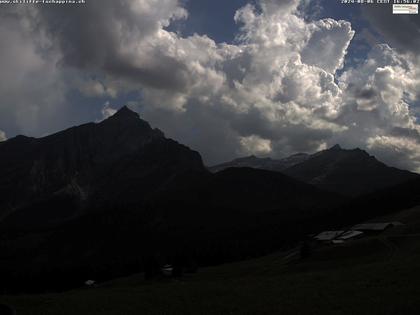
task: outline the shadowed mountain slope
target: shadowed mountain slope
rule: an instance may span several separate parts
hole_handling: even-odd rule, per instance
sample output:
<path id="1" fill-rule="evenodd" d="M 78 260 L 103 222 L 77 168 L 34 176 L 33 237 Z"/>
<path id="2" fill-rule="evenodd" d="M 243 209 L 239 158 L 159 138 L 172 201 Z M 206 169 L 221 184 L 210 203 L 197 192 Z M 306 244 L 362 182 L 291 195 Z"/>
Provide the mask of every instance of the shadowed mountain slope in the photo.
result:
<path id="1" fill-rule="evenodd" d="M 346 223 L 417 202 L 417 197 L 405 203 L 400 199 L 416 193 L 417 189 L 398 188 L 395 208 L 383 209 L 376 196 L 346 204 L 348 199 L 336 193 L 320 189 L 326 182 L 314 180 L 320 178 L 317 172 L 326 175 L 327 183 L 333 179 L 363 181 L 364 177 L 355 171 L 365 163 L 379 174 L 391 169 L 359 150 L 343 150 L 337 147 L 310 156 L 296 155 L 287 160 L 285 172 L 294 171 L 293 176 L 313 182 L 317 187 L 275 171 L 243 167 L 226 169 L 212 174 L 206 170 L 198 153 L 164 136 L 162 132 L 152 128 L 135 113 L 123 107 L 117 114 L 97 124 L 91 123 L 76 127 L 39 139 L 20 136 L 0 143 L 0 208 L 4 217 L 0 224 L 0 258 L 2 283 L 0 289 L 30 290 L 65 289 L 80 285 L 86 279 L 108 279 L 121 275 L 141 271 L 150 271 L 149 267 L 181 259 L 201 265 L 210 265 L 267 254 L 276 249 L 293 245 L 310 233 L 327 226 Z M 346 168 L 357 174 L 347 173 Z"/>
<path id="2" fill-rule="evenodd" d="M 322 189 L 350 196 L 357 196 L 383 189 L 383 188 L 390 187 L 418 177 L 418 175 L 413 173 L 388 166 L 378 160 L 361 149 L 347 150 L 343 149 L 338 145 L 311 155 L 303 154 L 296 154 L 284 159 L 276 160 L 268 158 L 258 158 L 254 156 L 238 159 L 209 168 L 210 171 L 217 172 L 230 167 L 249 167 L 274 171 L 281 172 L 289 176 Z"/>
<path id="3" fill-rule="evenodd" d="M 284 173 L 297 179 L 316 186 L 323 189 L 340 193 L 352 196 L 356 196 L 369 193 L 399 184 L 418 177 L 418 175 L 410 172 L 387 166 L 365 151 L 358 149 L 346 150 L 337 145 L 329 149 L 318 152 L 302 163 L 293 166 L 285 170 Z"/>
<path id="4" fill-rule="evenodd" d="M 134 112 L 124 107 L 113 116 L 97 124 L 91 123 L 68 129 L 46 137 L 37 139 L 20 136 L 0 143 L 0 217 L 19 210 L 38 207 L 41 212 L 47 207 L 41 205 L 47 203 L 61 205 L 70 205 L 68 211 L 52 210 L 58 212 L 55 217 L 75 215 L 81 209 L 102 204 L 135 202 L 151 199 L 158 193 L 177 185 L 174 181 L 191 172 L 206 173 L 200 155 L 175 141 L 166 138 L 160 130 L 152 128 Z M 36 216 L 42 216 L 38 210 Z"/>
<path id="5" fill-rule="evenodd" d="M 210 167 L 209 166 L 209 170 L 214 173 L 221 171 L 228 168 L 235 167 L 249 167 L 251 168 L 268 170 L 280 172 L 290 167 L 303 162 L 308 159 L 310 155 L 303 153 L 299 153 L 282 159 L 260 158 L 253 155 L 246 157 L 238 158 L 231 161 Z"/>

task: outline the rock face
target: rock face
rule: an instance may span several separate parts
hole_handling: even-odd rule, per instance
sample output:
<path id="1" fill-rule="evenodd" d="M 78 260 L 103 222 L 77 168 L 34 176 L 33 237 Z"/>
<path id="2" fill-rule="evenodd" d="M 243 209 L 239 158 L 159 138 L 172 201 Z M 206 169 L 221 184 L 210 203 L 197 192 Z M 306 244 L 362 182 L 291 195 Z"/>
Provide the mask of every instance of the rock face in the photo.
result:
<path id="1" fill-rule="evenodd" d="M 249 157 L 237 159 L 226 163 L 211 167 L 209 171 L 217 172 L 230 167 L 248 167 L 281 172 L 289 176 L 322 189 L 350 196 L 357 196 L 399 184 L 411 179 L 418 177 L 418 175 L 410 172 L 397 169 L 386 165 L 364 151 L 359 149 L 349 150 L 342 149 L 338 144 L 329 149 L 311 155 L 303 154 L 297 154 L 283 159 L 277 160 L 266 158 Z"/>
<path id="2" fill-rule="evenodd" d="M 63 198 L 73 203 L 69 214 L 61 208 L 59 216 L 65 215 L 72 216 L 86 205 L 116 202 L 125 202 L 146 200 L 161 191 L 172 185 L 175 180 L 190 172 L 206 172 L 199 154 L 172 140 L 166 138 L 160 130 L 154 129 L 136 113 L 124 107 L 113 116 L 97 124 L 91 123 L 71 128 L 40 139 L 18 136 L 0 144 L 0 217 L 5 216 L 19 209 L 57 200 L 62 204 Z"/>

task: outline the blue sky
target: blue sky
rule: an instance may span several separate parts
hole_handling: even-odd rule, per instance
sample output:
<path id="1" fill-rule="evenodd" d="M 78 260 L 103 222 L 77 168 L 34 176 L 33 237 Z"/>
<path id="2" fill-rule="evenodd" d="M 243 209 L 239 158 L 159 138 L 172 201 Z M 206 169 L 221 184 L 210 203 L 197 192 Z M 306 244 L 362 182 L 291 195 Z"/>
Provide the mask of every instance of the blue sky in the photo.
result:
<path id="1" fill-rule="evenodd" d="M 183 23 L 182 32 L 187 36 L 196 33 L 203 35 L 205 34 L 219 42 L 232 42 L 238 30 L 238 27 L 235 23 L 233 18 L 237 10 L 248 3 L 252 3 L 252 1 L 242 0 L 216 1 L 212 0 L 186 0 L 185 6 L 190 13 L 190 17 Z"/>
<path id="2" fill-rule="evenodd" d="M 189 12 L 190 16 L 186 21 L 179 22 L 172 26 L 175 30 L 178 27 L 182 34 L 186 36 L 196 33 L 209 36 L 218 42 L 232 42 L 238 31 L 238 26 L 234 21 L 235 11 L 249 3 L 256 5 L 254 0 L 231 0 L 227 1 L 219 0 L 185 0 L 185 6 Z M 363 8 L 359 5 L 343 5 L 340 0 L 311 0 L 306 11 L 314 18 L 327 18 L 342 19 L 350 21 L 355 29 L 359 30 L 370 25 L 366 22 L 361 15 Z"/>

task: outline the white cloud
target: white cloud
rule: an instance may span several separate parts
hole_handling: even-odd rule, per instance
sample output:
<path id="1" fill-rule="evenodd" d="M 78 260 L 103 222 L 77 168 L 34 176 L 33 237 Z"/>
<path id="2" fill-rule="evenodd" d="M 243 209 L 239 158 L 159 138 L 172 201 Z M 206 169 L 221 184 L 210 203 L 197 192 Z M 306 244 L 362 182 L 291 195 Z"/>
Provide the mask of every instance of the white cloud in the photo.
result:
<path id="1" fill-rule="evenodd" d="M 7 140 L 7 138 L 5 132 L 4 132 L 0 130 L 0 142 L 3 141 Z"/>
<path id="2" fill-rule="evenodd" d="M 102 116 L 102 120 L 105 119 L 106 119 L 114 115 L 117 111 L 116 109 L 112 108 L 109 102 L 106 102 L 103 107 L 101 111 Z"/>
<path id="3" fill-rule="evenodd" d="M 256 155 L 263 155 L 271 153 L 272 150 L 271 145 L 271 141 L 269 140 L 263 139 L 257 136 L 253 135 L 253 136 L 246 137 L 242 137 L 240 138 L 240 142 L 243 148 L 243 151 L 239 153 L 247 155 L 251 154 Z"/>
<path id="4" fill-rule="evenodd" d="M 279 6 L 273 1 L 264 1 L 260 12 L 250 4 L 236 12 L 235 20 L 242 25 L 237 45 L 218 44 L 206 37 L 197 35 L 186 38 L 180 38 L 174 34 L 167 35 L 171 38 L 170 46 L 166 50 L 171 52 L 172 56 L 186 66 L 191 84 L 184 90 L 162 92 L 144 88 L 146 104 L 160 106 L 166 103 L 176 111 L 187 112 L 199 107 L 201 112 L 206 112 L 205 116 L 197 116 L 193 119 L 205 119 L 211 115 L 229 123 L 220 125 L 232 130 L 226 130 L 226 134 L 236 133 L 237 144 L 245 151 L 250 151 L 250 142 L 243 139 L 256 139 L 262 143 L 273 143 L 273 154 L 280 155 L 298 150 L 312 150 L 325 144 L 325 137 L 331 137 L 332 133 L 344 131 L 348 127 L 337 124 L 334 120 L 339 115 L 342 92 L 335 82 L 333 72 L 342 66 L 348 45 L 353 35 L 349 22 L 329 20 L 307 23 L 295 13 L 298 1 L 290 1 Z M 323 66 L 303 61 L 301 55 L 304 50 L 310 60 L 309 51 L 317 49 L 312 38 L 316 32 L 324 34 L 326 40 L 334 40 L 334 45 L 329 47 L 328 53 L 322 52 Z M 200 149 L 206 159 L 208 149 L 205 144 L 198 140 L 187 144 Z M 264 152 L 271 150 L 271 146 L 265 145 Z M 176 134 L 172 135 L 177 138 L 183 138 Z"/>
<path id="5" fill-rule="evenodd" d="M 43 32 L 37 30 L 33 24 L 36 13 L 27 6 L 16 6 L 16 12 L 4 10 L 0 13 L 0 39 L 2 43 L 8 43 L 1 46 L 0 68 L 2 69 L 0 73 L 0 93 L 1 97 L 0 106 L 0 114 L 2 124 L 14 125 L 18 132 L 30 134 L 36 133 L 42 121 L 55 120 L 51 117 L 60 110 L 60 106 L 64 103 L 64 93 L 65 87 L 61 78 L 61 74 L 55 66 L 58 56 L 58 52 L 54 50 L 52 42 L 47 38 Z"/>
<path id="6" fill-rule="evenodd" d="M 162 29 L 154 40 L 154 49 L 166 52 L 166 56 L 174 59 L 186 69 L 185 81 L 190 83 L 175 90 L 143 86 L 144 106 L 167 109 L 182 113 L 176 116 L 186 124 L 195 124 L 207 126 L 207 130 L 200 130 L 202 138 L 186 137 L 182 126 L 168 134 L 201 151 L 207 161 L 223 160 L 225 150 L 220 150 L 220 156 L 215 156 L 208 143 L 203 140 L 206 133 L 216 133 L 215 128 L 208 128 L 208 123 L 203 120 L 218 120 L 219 130 L 223 127 L 226 135 L 234 135 L 236 143 L 228 142 L 237 152 L 255 150 L 250 144 L 258 142 L 263 144 L 263 151 L 267 153 L 273 147 L 273 154 L 280 155 L 298 150 L 313 150 L 325 144 L 325 137 L 329 137 L 335 132 L 346 130 L 346 126 L 341 126 L 334 121 L 340 110 L 341 91 L 335 82 L 333 71 L 341 67 L 346 50 L 353 35 L 349 23 L 342 21 L 337 22 L 329 20 L 307 23 L 295 13 L 299 1 L 285 1 L 280 6 L 274 1 L 266 1 L 261 5 L 262 13 L 249 4 L 236 12 L 235 19 L 241 26 L 241 32 L 238 36 L 238 45 L 216 44 L 210 37 L 194 35 L 185 39 Z M 326 41 L 332 38 L 335 42 L 328 52 L 323 52 L 323 67 L 302 60 L 302 51 L 306 52 L 308 61 L 311 49 L 317 49 L 311 39 L 316 32 L 320 33 L 325 32 Z M 146 111 L 146 117 L 158 123 L 162 121 Z M 340 37 L 340 41 L 332 37 Z M 185 122 L 181 117 L 187 117 Z M 167 126 L 160 127 L 168 130 Z"/>
<path id="7" fill-rule="evenodd" d="M 103 97 L 108 96 L 114 98 L 118 97 L 117 96 L 117 89 L 113 88 L 111 84 L 105 86 L 102 82 L 94 80 L 89 80 L 91 81 L 85 81 L 81 82 L 81 85 L 80 90 L 83 95 L 90 97 Z"/>
<path id="8" fill-rule="evenodd" d="M 392 164 L 404 168 L 410 165 L 410 167 L 413 171 L 420 172 L 420 143 L 413 139 L 401 137 L 389 136 L 376 136 L 367 139 L 368 149 L 374 154 L 381 156 L 384 162 Z"/>
<path id="9" fill-rule="evenodd" d="M 350 23 L 346 21 L 336 21 L 332 19 L 326 19 L 313 23 L 312 25 L 313 30 L 307 46 L 306 46 L 302 52 L 302 58 L 303 62 L 309 65 L 314 65 L 330 73 L 334 74 L 337 70 L 342 68 L 344 63 L 344 59 L 349 45 L 355 33 L 352 29 Z"/>

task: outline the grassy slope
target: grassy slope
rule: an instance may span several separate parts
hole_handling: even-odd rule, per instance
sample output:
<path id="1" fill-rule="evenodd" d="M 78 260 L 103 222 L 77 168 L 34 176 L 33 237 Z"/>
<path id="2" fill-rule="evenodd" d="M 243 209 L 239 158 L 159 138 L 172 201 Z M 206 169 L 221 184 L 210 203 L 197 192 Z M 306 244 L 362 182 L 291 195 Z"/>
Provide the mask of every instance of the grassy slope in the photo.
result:
<path id="1" fill-rule="evenodd" d="M 103 284 L 98 288 L 76 290 L 60 294 L 0 297 L 0 303 L 7 303 L 14 306 L 19 314 L 149 314 L 362 314 L 418 314 L 420 304 L 420 206 L 380 220 L 398 220 L 404 222 L 405 226 L 391 229 L 381 234 L 351 242 L 343 246 L 322 248 L 314 251 L 312 257 L 305 261 L 300 261 L 289 253 L 278 253 L 261 258 L 227 265 L 202 269 L 197 274 L 187 276 L 179 280 L 165 280 L 145 282 L 140 274 Z"/>

